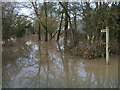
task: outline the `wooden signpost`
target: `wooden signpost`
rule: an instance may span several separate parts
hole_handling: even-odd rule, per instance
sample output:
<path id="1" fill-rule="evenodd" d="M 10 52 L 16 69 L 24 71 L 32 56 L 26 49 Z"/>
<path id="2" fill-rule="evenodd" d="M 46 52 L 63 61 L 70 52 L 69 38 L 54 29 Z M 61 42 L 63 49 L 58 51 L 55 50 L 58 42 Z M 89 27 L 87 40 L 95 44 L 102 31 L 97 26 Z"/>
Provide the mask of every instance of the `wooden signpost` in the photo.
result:
<path id="1" fill-rule="evenodd" d="M 108 51 L 109 47 L 109 28 L 107 26 L 106 29 L 102 29 L 101 32 L 106 32 L 106 63 L 108 66 L 109 62 L 109 49 Z"/>

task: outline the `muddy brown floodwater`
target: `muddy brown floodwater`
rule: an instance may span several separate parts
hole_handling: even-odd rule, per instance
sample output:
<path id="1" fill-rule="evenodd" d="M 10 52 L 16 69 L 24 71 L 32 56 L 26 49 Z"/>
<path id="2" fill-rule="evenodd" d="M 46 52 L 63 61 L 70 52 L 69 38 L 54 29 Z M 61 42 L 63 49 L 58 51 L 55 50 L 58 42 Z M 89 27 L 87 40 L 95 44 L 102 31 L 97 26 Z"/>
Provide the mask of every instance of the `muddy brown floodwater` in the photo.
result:
<path id="1" fill-rule="evenodd" d="M 53 41 L 49 42 L 41 42 L 41 43 L 36 40 L 31 36 L 28 35 L 21 39 L 17 39 L 16 41 L 8 41 L 13 44 L 12 45 L 8 47 L 8 46 L 3 47 L 2 56 L 2 67 L 3 88 L 109 88 L 118 88 L 118 56 L 111 56 L 110 59 L 110 64 L 108 67 L 105 63 L 105 58 L 99 58 L 91 60 L 84 59 L 76 56 L 72 56 L 68 54 L 62 52 L 64 48 L 62 43 L 59 44 Z"/>

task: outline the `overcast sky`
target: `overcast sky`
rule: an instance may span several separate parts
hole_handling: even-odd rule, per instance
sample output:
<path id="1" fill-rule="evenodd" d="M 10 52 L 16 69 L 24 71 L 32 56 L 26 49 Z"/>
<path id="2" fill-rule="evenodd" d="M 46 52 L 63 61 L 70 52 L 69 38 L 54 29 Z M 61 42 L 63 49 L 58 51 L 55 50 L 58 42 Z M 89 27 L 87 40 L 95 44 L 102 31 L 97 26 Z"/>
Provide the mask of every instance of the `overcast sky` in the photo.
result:
<path id="1" fill-rule="evenodd" d="M 26 15 L 30 15 L 31 10 L 26 8 L 21 8 L 21 9 L 20 13 Z"/>

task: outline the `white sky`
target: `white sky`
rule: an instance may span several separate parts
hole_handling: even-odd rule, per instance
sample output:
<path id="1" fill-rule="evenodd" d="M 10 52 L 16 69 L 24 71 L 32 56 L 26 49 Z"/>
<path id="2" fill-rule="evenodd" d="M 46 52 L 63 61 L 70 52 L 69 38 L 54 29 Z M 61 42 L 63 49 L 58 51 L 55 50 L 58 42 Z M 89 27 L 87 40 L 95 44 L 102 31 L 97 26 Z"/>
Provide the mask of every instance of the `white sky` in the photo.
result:
<path id="1" fill-rule="evenodd" d="M 20 13 L 26 15 L 30 15 L 31 12 L 33 12 L 29 9 L 25 8 L 21 8 L 21 9 Z"/>
<path id="2" fill-rule="evenodd" d="M 33 13 L 32 9 L 25 8 L 21 8 L 21 10 L 19 12 L 20 15 L 26 15 L 24 16 L 35 17 L 33 15 L 29 15 Z M 34 21 L 30 18 L 27 19 L 31 20 L 32 23 Z"/>

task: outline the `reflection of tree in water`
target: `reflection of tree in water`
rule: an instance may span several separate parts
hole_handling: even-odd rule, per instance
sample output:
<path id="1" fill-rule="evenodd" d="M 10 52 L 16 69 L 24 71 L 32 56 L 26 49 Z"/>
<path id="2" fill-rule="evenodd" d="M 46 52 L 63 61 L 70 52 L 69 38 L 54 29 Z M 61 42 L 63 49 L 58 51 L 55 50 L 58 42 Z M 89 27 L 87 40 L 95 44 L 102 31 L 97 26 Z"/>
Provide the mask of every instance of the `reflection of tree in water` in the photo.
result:
<path id="1" fill-rule="evenodd" d="M 114 80 L 113 77 L 114 79 L 113 75 L 111 78 L 110 67 L 111 66 L 107 66 L 104 64 L 105 65 L 100 65 L 100 62 L 96 61 L 98 62 L 93 63 L 93 66 L 92 67 L 90 63 L 91 63 L 93 62 L 91 62 L 84 67 L 85 70 L 88 74 L 89 75 L 85 78 L 87 78 L 85 82 L 86 82 L 86 86 L 90 85 L 88 86 L 90 87 L 98 87 L 96 88 L 105 87 L 115 87 L 113 86 L 117 87 L 116 86 L 114 82 L 113 84 Z M 112 78 L 113 80 L 113 81 L 111 80 Z M 88 81 L 89 79 L 89 83 Z"/>
<path id="2" fill-rule="evenodd" d="M 102 78 L 100 77 L 102 73 L 100 68 L 99 70 L 98 67 L 94 66 L 96 65 L 94 63 L 93 66 L 86 65 L 84 68 L 85 70 L 88 74 L 87 78 L 85 82 L 86 82 L 86 86 L 90 87 L 93 85 L 95 85 L 96 87 L 95 83 L 96 85 L 97 83 L 97 87 L 101 87 L 101 82 Z M 93 76 L 94 74 L 94 78 Z M 89 82 L 88 83 L 88 81 L 89 81 Z M 88 86 L 88 85 L 89 85 L 90 86 Z"/>
<path id="3" fill-rule="evenodd" d="M 103 83 L 105 86 L 109 84 L 109 82 L 114 84 L 113 79 L 113 81 L 109 81 L 111 80 L 111 77 L 109 77 L 110 71 L 109 65 L 107 69 L 105 66 L 107 65 L 100 65 L 95 63 L 87 62 L 84 67 L 80 65 L 81 63 L 78 58 L 65 54 L 58 43 L 44 42 L 40 42 L 42 43 L 32 40 L 27 40 L 28 42 L 28 44 L 26 44 L 26 41 L 19 42 L 15 42 L 20 45 L 19 46 L 8 48 L 10 49 L 4 48 L 7 49 L 3 51 L 4 58 L 3 59 L 3 65 L 4 69 L 3 74 L 3 86 L 6 87 L 10 87 L 10 84 L 14 82 L 14 80 L 10 80 L 14 77 L 17 78 L 15 77 L 19 76 L 18 81 L 22 81 L 20 82 L 22 83 L 15 82 L 17 83 L 12 85 L 14 85 L 21 84 L 21 87 L 30 87 L 37 88 L 41 87 L 45 88 L 52 87 L 73 87 L 71 88 L 78 87 L 103 87 Z M 83 72 L 82 70 L 87 73 L 86 77 L 84 77 L 80 76 L 80 71 L 81 73 Z M 9 66 L 10 63 L 13 66 Z M 57 49 L 55 48 L 56 46 L 57 48 Z M 37 49 L 35 48 L 38 47 Z M 4 61 L 7 60 L 9 61 Z M 23 83 L 24 81 L 24 84 L 22 84 Z M 32 58 L 31 56 L 32 54 Z M 9 60 L 10 58 L 10 62 Z M 32 66 L 32 70 L 31 68 Z"/>
<path id="4" fill-rule="evenodd" d="M 27 86 L 27 83 L 26 81 L 29 79 L 29 81 L 32 80 L 30 81 L 34 81 L 34 77 L 31 77 L 33 78 L 27 76 L 27 77 L 25 76 L 28 75 L 29 75 L 30 72 L 33 72 L 31 71 L 29 72 L 28 73 L 29 68 L 33 67 L 31 68 L 37 68 L 36 65 L 37 64 L 36 60 L 35 55 L 37 51 L 35 48 L 35 47 L 37 44 L 36 42 L 32 41 L 29 38 L 29 40 L 25 38 L 21 39 L 20 39 L 18 43 L 18 41 L 14 43 L 17 45 L 13 47 L 10 47 L 8 50 L 7 46 L 5 49 L 4 47 L 3 54 L 3 88 L 4 86 L 6 87 L 10 87 L 10 84 L 17 85 L 18 84 L 20 85 L 21 84 L 21 86 L 24 81 L 26 85 L 24 86 Z M 25 74 L 24 69 L 28 69 L 27 72 L 26 70 L 26 75 Z M 38 74 L 40 71 L 41 65 L 39 66 L 40 68 L 38 70 Z M 14 79 L 18 80 L 16 82 L 15 81 Z M 24 75 L 24 76 L 20 76 L 23 74 Z M 21 83 L 18 83 L 20 82 L 21 80 Z M 20 72 L 24 72 L 22 73 Z M 33 73 L 35 73 L 34 71 Z M 14 82 L 15 82 L 15 83 L 12 83 Z M 13 86 L 15 87 L 17 86 Z M 18 79 L 17 78 L 18 76 Z"/>
<path id="5" fill-rule="evenodd" d="M 78 80 L 78 61 L 77 63 L 76 59 L 72 59 L 71 66 L 70 65 L 71 69 L 71 75 L 70 73 L 71 77 L 72 83 L 71 81 L 72 85 L 71 86 L 75 88 L 75 86 L 76 88 L 78 83 L 79 85 Z"/>
<path id="6" fill-rule="evenodd" d="M 84 69 L 86 73 L 87 71 L 87 77 L 86 75 L 85 81 L 81 79 L 81 78 L 78 74 L 78 69 L 81 68 L 79 65 L 79 61 L 75 59 L 78 59 L 73 57 L 74 58 L 69 57 L 63 53 L 61 51 L 59 54 L 62 61 L 63 67 L 64 72 L 61 71 L 63 76 L 64 76 L 64 78 L 61 78 L 61 77 L 57 80 L 62 79 L 66 82 L 65 83 L 64 86 L 71 87 L 102 87 L 102 85 L 106 83 L 105 77 L 105 73 L 106 71 L 104 66 L 101 71 L 101 67 L 99 67 L 95 68 L 94 66 L 90 66 L 91 64 L 86 65 L 83 69 Z M 38 76 L 39 80 L 41 81 L 40 86 L 41 87 L 51 87 L 50 85 L 54 83 L 56 83 L 52 81 L 52 75 L 54 78 L 54 80 L 57 73 L 56 71 L 60 68 L 57 68 L 56 63 L 54 63 L 54 61 L 57 62 L 57 58 L 56 57 L 58 57 L 57 54 L 56 55 L 54 54 L 57 53 L 55 51 L 50 49 L 50 46 L 49 49 L 47 45 L 50 45 L 48 44 L 45 45 L 41 46 L 38 52 L 42 51 L 43 52 L 39 55 L 42 56 L 38 58 L 42 59 L 40 61 L 40 63 L 38 71 L 40 73 L 40 70 L 44 70 L 45 75 L 44 78 L 45 79 L 40 78 L 40 74 Z M 46 85 L 43 84 L 42 80 L 46 81 L 45 83 Z M 41 77 L 43 76 L 43 71 L 41 74 Z M 56 70 L 52 69 L 53 66 Z M 81 70 L 81 69 L 79 71 L 83 72 Z M 52 55 L 52 56 L 50 55 L 51 53 Z M 55 81 L 58 82 L 60 81 Z M 53 56 L 55 55 L 55 57 Z M 79 68 L 77 67 L 79 66 Z M 97 80 L 97 84 L 96 82 Z M 65 76 L 64 75 L 65 73 Z"/>
<path id="7" fill-rule="evenodd" d="M 28 46 L 27 46 L 25 41 L 22 40 L 18 42 L 14 42 L 16 43 L 15 45 L 17 46 L 9 47 L 5 47 L 3 48 L 2 57 L 2 71 L 3 81 L 2 79 L 3 83 L 3 87 L 6 86 L 4 87 L 9 87 L 10 82 L 12 82 L 12 77 L 14 77 L 21 71 L 21 67 L 22 66 L 18 65 L 19 64 L 15 61 L 18 60 L 23 57 L 27 54 L 28 54 L 30 50 Z M 13 43 L 13 42 L 9 42 L 12 43 Z"/>
<path id="8" fill-rule="evenodd" d="M 42 83 L 40 81 L 41 77 L 40 79 L 41 75 L 40 76 L 41 72 L 41 66 L 42 66 L 40 61 L 39 59 L 38 64 L 38 70 L 36 74 L 34 79 L 35 79 L 36 82 L 34 86 L 34 87 L 38 88 L 36 87 L 40 87 L 40 83 Z M 40 60 L 42 57 L 41 54 L 41 44 L 40 42 L 39 48 L 39 52 L 38 52 Z"/>
<path id="9" fill-rule="evenodd" d="M 44 43 L 41 43 L 37 46 L 39 46 L 39 49 L 37 53 L 38 54 L 37 57 L 38 58 L 40 59 L 38 63 L 37 62 L 38 66 L 38 70 L 36 75 L 35 76 L 36 84 L 35 82 L 35 87 L 47 87 L 45 88 L 49 87 L 49 80 L 50 82 L 49 77 L 49 61 L 50 63 L 49 58 L 48 49 L 48 45 L 47 44 L 41 45 Z"/>
<path id="10" fill-rule="evenodd" d="M 70 72 L 69 67 L 68 63 L 69 65 L 68 58 L 64 55 L 62 58 L 63 68 L 64 66 L 63 70 L 64 68 L 64 72 L 66 76 L 66 83 L 67 87 L 68 87 L 72 86 L 70 84 Z"/>
<path id="11" fill-rule="evenodd" d="M 47 61 L 47 87 L 49 87 L 49 65 L 48 52 L 48 45 L 47 45 L 46 49 L 46 53 L 47 59 L 46 57 Z"/>
<path id="12" fill-rule="evenodd" d="M 60 53 L 61 61 L 62 59 L 63 68 L 65 75 L 64 79 L 65 77 L 66 79 L 65 80 L 67 87 L 68 87 L 72 86 L 70 84 L 70 77 L 69 73 L 70 75 L 69 71 L 69 67 L 68 63 L 69 65 L 68 58 L 67 59 L 66 55 L 64 55 L 64 53 Z M 61 49 L 59 43 L 56 45 L 58 46 L 58 50 L 61 52 Z M 65 48 L 65 47 L 64 46 L 64 48 Z"/>
<path id="13" fill-rule="evenodd" d="M 60 47 L 59 42 L 57 45 L 58 49 L 61 53 L 60 52 L 60 56 L 62 60 L 63 68 L 65 75 L 64 80 L 66 81 L 65 85 L 66 83 L 67 87 L 73 87 L 71 88 L 75 87 L 76 82 L 75 84 L 76 81 L 77 83 L 77 76 L 78 78 L 77 69 L 77 65 L 78 67 L 76 60 L 75 61 L 72 57 L 72 59 L 69 57 L 64 53 L 62 53 L 62 51 Z"/>

